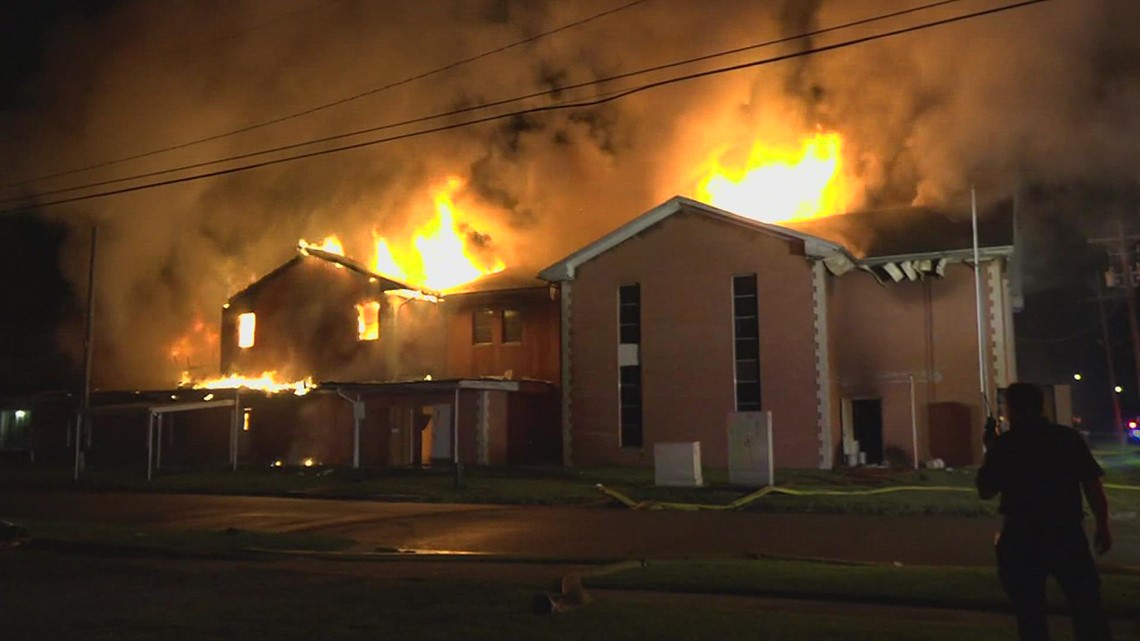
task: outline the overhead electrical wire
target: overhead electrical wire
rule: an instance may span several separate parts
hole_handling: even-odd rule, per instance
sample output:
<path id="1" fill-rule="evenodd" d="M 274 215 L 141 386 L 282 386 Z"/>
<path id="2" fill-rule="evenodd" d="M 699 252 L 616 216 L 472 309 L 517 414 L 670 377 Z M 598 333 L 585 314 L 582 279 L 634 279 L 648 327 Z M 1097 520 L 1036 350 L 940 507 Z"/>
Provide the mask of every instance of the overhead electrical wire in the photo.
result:
<path id="1" fill-rule="evenodd" d="M 328 136 L 186 165 L 88 183 L 81 185 L 42 191 L 36 194 L 41 197 L 50 196 L 150 178 L 271 154 L 397 128 L 493 108 L 535 98 L 623 80 L 638 76 L 714 59 L 864 25 L 963 1 L 959 0 L 940 0 L 930 3 L 799 34 L 765 41 L 714 53 L 635 70 L 603 78 L 543 90 L 523 95 L 384 124 Z M 24 199 L 19 197 L 0 199 L 0 206 Z"/>
<path id="2" fill-rule="evenodd" d="M 104 161 L 78 168 L 17 181 L 0 185 L 4 187 L 21 186 L 145 158 L 233 136 L 313 114 L 461 67 L 477 61 L 589 23 L 651 1 L 647 0 L 634 0 L 625 4 L 558 26 L 553 29 L 482 52 L 378 87 L 268 120 L 244 126 L 224 132 L 145 152 Z M 318 8 L 341 0 L 331 0 L 313 8 Z"/>
<path id="3" fill-rule="evenodd" d="M 542 106 L 479 118 L 366 141 L 187 176 L 54 200 L 34 203 L 39 207 L 53 206 L 217 177 L 279 164 L 367 147 L 480 124 L 493 121 L 539 113 L 597 106 L 652 89 L 697 79 L 776 63 L 849 47 L 865 43 L 1043 3 L 1049 0 L 1024 0 L 1019 2 L 906 27 L 785 54 L 683 75 L 649 83 L 597 99 Z M 185 167 L 164 172 L 182 171 L 192 167 Z M 222 159 L 208 164 L 215 164 L 232 160 Z M 118 181 L 142 179 L 144 175 Z M 68 191 L 96 186 L 70 188 Z"/>

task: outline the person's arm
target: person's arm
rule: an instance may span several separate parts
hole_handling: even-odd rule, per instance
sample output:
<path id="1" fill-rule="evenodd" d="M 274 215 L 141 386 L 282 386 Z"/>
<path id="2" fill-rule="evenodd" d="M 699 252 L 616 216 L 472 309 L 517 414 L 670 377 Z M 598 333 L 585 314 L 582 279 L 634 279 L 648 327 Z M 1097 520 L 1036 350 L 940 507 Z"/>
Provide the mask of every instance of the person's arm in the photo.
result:
<path id="1" fill-rule="evenodd" d="M 983 464 L 979 469 L 975 480 L 979 497 L 984 500 L 989 500 L 1002 491 L 1000 479 L 1001 459 L 999 452 L 1000 446 L 996 441 L 987 450 Z"/>
<path id="2" fill-rule="evenodd" d="M 1091 479 L 1083 481 L 1081 485 L 1087 501 L 1094 515 L 1096 524 L 1094 538 L 1094 546 L 1098 554 L 1103 555 L 1111 549 L 1113 543 L 1109 519 L 1108 504 L 1101 477 L 1097 476 Z"/>

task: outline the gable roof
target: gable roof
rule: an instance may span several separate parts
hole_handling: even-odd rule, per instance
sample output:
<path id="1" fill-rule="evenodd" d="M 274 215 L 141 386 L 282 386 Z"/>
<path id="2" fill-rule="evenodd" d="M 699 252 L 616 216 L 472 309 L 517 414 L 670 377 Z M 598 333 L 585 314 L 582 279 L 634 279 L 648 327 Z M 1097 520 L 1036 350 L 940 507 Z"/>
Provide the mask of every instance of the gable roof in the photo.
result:
<path id="1" fill-rule="evenodd" d="M 822 218 L 786 223 L 787 227 L 828 239 L 846 246 L 864 263 L 880 262 L 888 258 L 936 258 L 972 251 L 973 243 L 972 221 L 969 211 L 927 207 L 900 207 L 854 212 Z M 1014 244 L 1013 201 L 1005 201 L 980 208 L 978 216 L 979 247 L 984 248 L 987 255 L 1010 253 Z"/>
<path id="2" fill-rule="evenodd" d="M 483 276 L 463 285 L 446 290 L 445 297 L 482 293 L 540 288 L 548 288 L 549 284 L 536 276 L 533 272 L 509 268 L 503 271 Z"/>
<path id="3" fill-rule="evenodd" d="M 758 221 L 681 196 L 675 196 L 541 271 L 539 277 L 549 282 L 558 282 L 573 279 L 578 266 L 587 262 L 681 211 L 688 211 L 740 226 L 750 230 L 786 239 L 804 241 L 806 255 L 813 258 L 824 259 L 841 257 L 854 263 L 854 257 L 840 244 L 797 230 Z"/>
<path id="4" fill-rule="evenodd" d="M 406 283 L 370 270 L 358 262 L 347 257 L 313 247 L 307 247 L 297 246 L 297 255 L 292 258 L 233 295 L 228 298 L 231 302 L 255 291 L 284 272 L 298 264 L 306 258 L 315 258 L 344 268 L 358 276 L 375 282 L 379 291 L 406 290 L 438 298 L 440 294 L 432 290 L 415 287 Z"/>

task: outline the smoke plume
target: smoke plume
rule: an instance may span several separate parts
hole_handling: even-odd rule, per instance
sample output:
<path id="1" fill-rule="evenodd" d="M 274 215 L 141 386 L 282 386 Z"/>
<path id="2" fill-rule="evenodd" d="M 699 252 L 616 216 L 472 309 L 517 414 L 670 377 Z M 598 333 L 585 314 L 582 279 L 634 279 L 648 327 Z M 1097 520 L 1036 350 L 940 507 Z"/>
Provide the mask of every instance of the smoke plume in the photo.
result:
<path id="1" fill-rule="evenodd" d="M 203 180 L 46 208 L 73 229 L 63 265 L 81 293 L 85 288 L 87 229 L 99 224 L 97 386 L 170 386 L 180 370 L 217 368 L 217 351 L 207 338 L 181 351 L 173 349 L 201 321 L 216 327 L 225 298 L 290 258 L 297 239 L 339 234 L 349 254 L 367 260 L 373 231 L 399 239 L 431 213 L 430 187 L 453 175 L 466 181 L 455 201 L 465 233 L 516 270 L 533 272 L 674 194 L 692 193 L 700 165 L 711 155 L 746 146 L 758 138 L 790 143 L 819 128 L 841 132 L 854 187 L 848 207 L 953 203 L 972 185 L 1008 194 L 1018 181 L 1133 183 L 1140 148 L 1140 6 L 1128 0 L 1055 0 L 1033 6 L 866 44 L 655 89 L 593 107 L 539 113 Z M 530 37 L 620 4 L 612 0 L 427 0 L 401 3 L 358 0 L 208 0 L 160 3 L 124 0 L 93 17 L 76 17 L 55 29 L 31 106 L 0 121 L 6 163 L 0 181 L 7 183 L 207 138 L 365 92 Z M 997 0 L 973 0 L 643 77 L 566 91 L 566 86 L 900 10 L 897 0 L 784 2 L 650 0 L 624 10 L 432 76 L 297 118 L 180 149 L 20 188 L 35 192 L 193 164 L 537 92 L 549 92 L 512 108 L 591 98 L 679 73 L 797 51 L 997 5 Z"/>

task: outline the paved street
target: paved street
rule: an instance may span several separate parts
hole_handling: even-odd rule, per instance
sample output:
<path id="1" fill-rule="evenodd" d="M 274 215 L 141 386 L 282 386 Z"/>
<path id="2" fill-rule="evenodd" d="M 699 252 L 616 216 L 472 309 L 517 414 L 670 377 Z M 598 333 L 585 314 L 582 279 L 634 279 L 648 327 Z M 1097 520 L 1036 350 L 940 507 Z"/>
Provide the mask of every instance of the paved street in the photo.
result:
<path id="1" fill-rule="evenodd" d="M 210 530 L 229 528 L 291 532 L 312 532 L 353 538 L 367 546 L 559 557 L 633 557 L 664 558 L 752 553 L 927 564 L 990 564 L 996 520 L 962 517 L 888 517 L 845 515 L 729 513 L 641 512 L 612 508 L 490 506 L 197 495 L 10 491 L 0 491 L 0 518 L 36 518 L 84 522 L 103 522 L 183 529 Z M 1140 531 L 1134 518 L 1117 522 L 1117 548 L 1103 559 L 1108 564 L 1140 565 Z"/>

